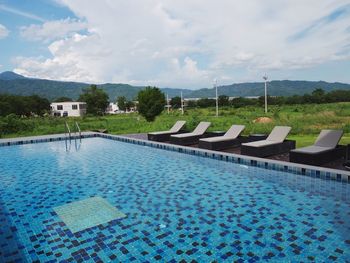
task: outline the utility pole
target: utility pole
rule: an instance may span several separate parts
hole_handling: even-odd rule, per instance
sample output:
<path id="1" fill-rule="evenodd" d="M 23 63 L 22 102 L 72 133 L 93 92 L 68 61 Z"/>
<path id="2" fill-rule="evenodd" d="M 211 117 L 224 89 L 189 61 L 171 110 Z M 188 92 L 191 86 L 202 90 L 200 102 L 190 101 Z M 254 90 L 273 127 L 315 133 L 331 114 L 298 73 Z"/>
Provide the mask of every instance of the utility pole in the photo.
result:
<path id="1" fill-rule="evenodd" d="M 217 83 L 217 79 L 214 80 L 214 85 L 216 93 L 216 116 L 217 118 L 219 114 L 218 103 L 218 96 Z"/>
<path id="2" fill-rule="evenodd" d="M 263 76 L 263 78 L 265 82 L 265 113 L 267 113 L 267 82 L 268 78 L 266 74 Z"/>
<path id="3" fill-rule="evenodd" d="M 184 107 L 183 94 L 181 90 L 181 107 L 182 115 L 184 115 Z"/>
<path id="4" fill-rule="evenodd" d="M 167 112 L 169 115 L 170 107 L 168 94 L 167 95 Z"/>

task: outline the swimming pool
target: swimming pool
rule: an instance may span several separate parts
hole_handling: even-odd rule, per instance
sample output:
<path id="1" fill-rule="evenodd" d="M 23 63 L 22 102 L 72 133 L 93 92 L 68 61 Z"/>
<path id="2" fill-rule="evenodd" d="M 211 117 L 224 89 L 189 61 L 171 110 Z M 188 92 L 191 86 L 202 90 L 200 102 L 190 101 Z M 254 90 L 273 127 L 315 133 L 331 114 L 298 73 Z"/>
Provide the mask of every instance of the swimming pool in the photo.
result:
<path id="1" fill-rule="evenodd" d="M 79 149 L 66 150 L 64 141 L 0 147 L 0 209 L 0 261 L 81 262 L 148 261 L 173 262 L 194 260 L 198 262 L 244 260 L 257 261 L 262 260 L 283 261 L 345 261 L 350 259 L 350 184 L 346 184 L 248 166 L 100 138 L 83 139 Z M 96 208 L 106 208 L 106 213 L 99 214 L 93 219 L 85 221 L 80 218 L 73 227 L 61 213 L 67 203 L 74 205 L 72 209 L 81 213 L 85 213 L 89 204 Z M 115 219 L 98 225 L 103 216 L 110 216 Z M 109 205 L 116 209 L 109 214 Z"/>

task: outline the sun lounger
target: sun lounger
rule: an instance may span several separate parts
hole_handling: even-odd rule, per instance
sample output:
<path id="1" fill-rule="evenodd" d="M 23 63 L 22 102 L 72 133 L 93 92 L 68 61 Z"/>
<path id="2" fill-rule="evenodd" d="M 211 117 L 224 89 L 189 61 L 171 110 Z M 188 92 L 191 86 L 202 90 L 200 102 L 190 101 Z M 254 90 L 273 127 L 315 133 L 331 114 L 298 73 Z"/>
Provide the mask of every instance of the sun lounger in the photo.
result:
<path id="1" fill-rule="evenodd" d="M 200 148 L 212 150 L 221 150 L 240 145 L 241 141 L 240 142 L 239 137 L 242 132 L 245 128 L 245 126 L 243 125 L 232 125 L 230 129 L 222 136 L 219 136 L 207 138 L 203 138 L 199 140 L 198 148 L 199 147 Z"/>
<path id="2" fill-rule="evenodd" d="M 284 126 L 276 126 L 265 140 L 256 141 L 247 143 L 242 143 L 241 148 L 241 154 L 253 156 L 258 157 L 265 157 L 284 153 L 288 152 L 292 149 L 295 149 L 295 141 L 289 140 L 285 140 L 290 131 L 292 127 Z"/>
<path id="3" fill-rule="evenodd" d="M 319 135 L 314 144 L 314 145 L 301 148 L 290 151 L 289 157 L 291 162 L 313 165 L 320 165 L 326 163 L 345 157 L 346 151 L 346 147 L 338 144 L 343 134 L 343 130 L 322 130 Z"/>
<path id="4" fill-rule="evenodd" d="M 161 142 L 168 141 L 170 140 L 170 136 L 175 134 L 179 133 L 184 126 L 186 122 L 187 121 L 177 121 L 170 130 L 166 131 L 153 132 L 149 133 L 148 134 L 148 140 Z"/>
<path id="5" fill-rule="evenodd" d="M 182 145 L 190 145 L 198 143 L 198 140 L 203 136 L 205 132 L 211 124 L 210 122 L 200 122 L 193 132 L 173 135 L 170 136 L 170 142 L 175 144 Z"/>

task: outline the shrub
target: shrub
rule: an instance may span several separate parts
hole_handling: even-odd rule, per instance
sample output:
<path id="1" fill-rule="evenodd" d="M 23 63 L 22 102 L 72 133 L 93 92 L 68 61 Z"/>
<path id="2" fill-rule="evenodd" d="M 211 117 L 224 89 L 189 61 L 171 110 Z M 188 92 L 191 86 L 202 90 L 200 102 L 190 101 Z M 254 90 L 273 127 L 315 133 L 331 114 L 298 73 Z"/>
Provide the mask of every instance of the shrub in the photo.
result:
<path id="1" fill-rule="evenodd" d="M 35 128 L 33 123 L 20 118 L 16 115 L 15 114 L 11 114 L 7 116 L 0 119 L 0 129 L 2 133 L 2 134 L 6 134 L 22 132 L 31 131 Z"/>

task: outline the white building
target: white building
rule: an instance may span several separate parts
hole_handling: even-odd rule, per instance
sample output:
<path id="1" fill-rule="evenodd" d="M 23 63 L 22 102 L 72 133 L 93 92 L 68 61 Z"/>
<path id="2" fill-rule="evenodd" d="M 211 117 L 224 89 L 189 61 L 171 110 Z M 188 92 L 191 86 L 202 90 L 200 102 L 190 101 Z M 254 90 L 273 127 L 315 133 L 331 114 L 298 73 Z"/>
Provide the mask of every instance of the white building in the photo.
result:
<path id="1" fill-rule="evenodd" d="M 82 116 L 86 114 L 86 107 L 88 105 L 84 102 L 55 102 L 50 104 L 51 111 L 51 115 L 56 116 L 61 116 L 78 117 Z"/>
<path id="2" fill-rule="evenodd" d="M 120 110 L 117 103 L 114 103 L 110 102 L 106 109 L 105 113 L 108 114 L 112 114 L 129 113 L 136 112 L 136 106 L 129 108 L 124 111 L 125 110 Z M 137 102 L 134 101 L 135 105 Z"/>
<path id="3" fill-rule="evenodd" d="M 124 111 L 120 111 L 117 103 L 114 103 L 110 102 L 106 109 L 106 113 L 109 114 L 113 114 L 124 113 Z"/>

